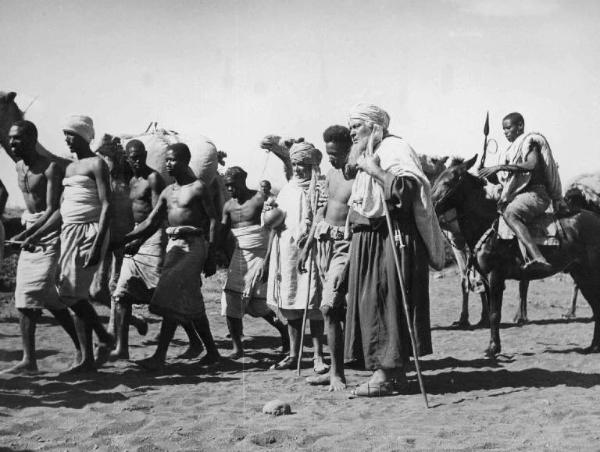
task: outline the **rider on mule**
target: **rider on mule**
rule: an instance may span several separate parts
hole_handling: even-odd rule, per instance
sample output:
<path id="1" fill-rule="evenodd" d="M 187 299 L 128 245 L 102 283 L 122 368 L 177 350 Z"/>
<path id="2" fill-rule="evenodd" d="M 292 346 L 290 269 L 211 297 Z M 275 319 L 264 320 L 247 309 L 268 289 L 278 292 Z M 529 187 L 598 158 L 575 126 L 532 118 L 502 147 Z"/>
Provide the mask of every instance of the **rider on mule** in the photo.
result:
<path id="1" fill-rule="evenodd" d="M 545 212 L 553 201 L 560 202 L 562 195 L 560 178 L 547 141 L 541 134 L 535 133 L 524 134 L 524 117 L 519 113 L 511 113 L 504 117 L 502 124 L 505 136 L 510 143 L 503 156 L 504 164 L 481 169 L 479 175 L 501 184 L 502 189 L 498 203 L 498 211 L 519 240 L 524 246 L 531 260 L 523 265 L 523 269 L 543 272 L 551 270 L 552 266 L 541 253 L 526 225 Z"/>

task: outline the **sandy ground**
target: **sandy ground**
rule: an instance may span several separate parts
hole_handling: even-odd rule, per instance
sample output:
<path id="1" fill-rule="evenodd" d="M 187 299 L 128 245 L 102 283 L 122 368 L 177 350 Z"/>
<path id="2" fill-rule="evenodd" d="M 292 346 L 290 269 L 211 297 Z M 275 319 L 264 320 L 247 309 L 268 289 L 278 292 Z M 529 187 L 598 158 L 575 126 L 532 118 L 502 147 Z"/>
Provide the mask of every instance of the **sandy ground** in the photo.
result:
<path id="1" fill-rule="evenodd" d="M 431 279 L 432 315 L 434 354 L 421 360 L 431 408 L 426 410 L 413 372 L 409 373 L 411 394 L 374 399 L 350 399 L 347 392 L 332 393 L 306 385 L 303 378 L 311 374 L 311 349 L 305 349 L 306 365 L 301 378 L 291 371 L 269 371 L 268 366 L 278 353 L 274 330 L 262 320 L 247 318 L 245 326 L 247 354 L 243 363 L 228 361 L 207 369 L 194 362 L 174 359 L 185 348 L 185 337 L 180 330 L 170 351 L 169 365 L 163 373 L 146 373 L 127 361 L 107 364 L 98 374 L 75 378 L 58 375 L 71 361 L 73 351 L 66 335 L 46 315 L 38 329 L 39 376 L 0 376 L 0 449 L 21 450 L 229 450 L 238 451 L 272 449 L 287 450 L 515 450 L 600 450 L 600 355 L 581 355 L 580 348 L 589 345 L 592 336 L 591 309 L 581 300 L 575 320 L 567 321 L 561 317 L 570 302 L 571 281 L 562 275 L 531 284 L 529 312 L 531 323 L 521 328 L 511 324 L 517 297 L 517 283 L 508 284 L 504 307 L 503 354 L 497 361 L 482 358 L 489 334 L 487 330 L 458 331 L 449 326 L 459 315 L 459 285 L 454 268 L 446 269 L 443 279 Z M 0 367 L 7 367 L 20 359 L 20 337 L 9 293 L 0 300 Z M 219 287 L 223 279 L 222 272 L 205 284 L 208 312 L 218 347 L 226 354 L 230 347 L 225 322 L 219 315 Z M 264 402 L 277 398 L 291 403 L 292 415 L 274 417 L 260 413 Z M 132 359 L 142 358 L 154 349 L 141 344 L 141 337 L 132 331 Z M 356 385 L 369 375 L 366 371 L 347 370 L 348 384 Z M 472 299 L 471 321 L 479 318 L 478 297 Z M 158 324 L 153 322 L 149 336 L 156 334 Z M 108 309 L 101 307 L 100 312 L 106 316 Z"/>

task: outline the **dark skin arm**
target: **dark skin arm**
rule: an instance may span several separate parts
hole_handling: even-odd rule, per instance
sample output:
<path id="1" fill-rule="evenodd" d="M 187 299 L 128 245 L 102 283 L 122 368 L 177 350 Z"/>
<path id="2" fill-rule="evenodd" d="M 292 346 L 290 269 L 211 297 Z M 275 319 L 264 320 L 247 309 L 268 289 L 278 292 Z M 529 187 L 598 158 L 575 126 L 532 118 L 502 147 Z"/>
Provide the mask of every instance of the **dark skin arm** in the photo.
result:
<path id="1" fill-rule="evenodd" d="M 23 249 L 28 246 L 30 241 L 26 240 L 42 227 L 54 214 L 55 212 L 59 210 L 62 191 L 62 180 L 64 175 L 62 170 L 56 163 L 51 162 L 45 172 L 45 175 L 47 179 L 46 198 L 46 208 L 41 217 L 28 229 L 27 229 L 14 238 L 14 240 L 25 240 L 22 246 Z M 36 237 L 41 237 L 40 235 L 36 235 Z"/>
<path id="2" fill-rule="evenodd" d="M 263 266 L 258 277 L 261 282 L 267 282 L 268 278 L 270 257 L 272 245 L 274 238 L 278 231 L 271 229 L 269 233 L 269 237 L 268 241 L 267 250 L 263 263 Z"/>
<path id="3" fill-rule="evenodd" d="M 209 229 L 209 248 L 204 267 L 204 273 L 206 277 L 216 274 L 216 268 L 215 255 L 214 251 L 216 242 L 215 243 L 217 228 L 217 217 L 215 208 L 212 199 L 208 190 L 202 185 L 201 201 L 207 215 L 208 215 L 210 224 Z"/>
<path id="4" fill-rule="evenodd" d="M 125 235 L 122 244 L 118 244 L 117 246 L 140 239 L 145 240 L 145 238 L 149 237 L 158 230 L 167 217 L 167 199 L 169 188 L 167 187 L 160 195 L 152 211 L 145 220 L 141 223 L 132 231 Z"/>
<path id="5" fill-rule="evenodd" d="M 496 174 L 497 172 L 501 171 L 505 171 L 518 173 L 529 172 L 535 169 L 539 162 L 539 152 L 529 152 L 524 162 L 520 164 L 513 164 L 499 165 L 480 169 L 477 176 L 481 177 L 486 178 Z"/>
<path id="6" fill-rule="evenodd" d="M 8 192 L 5 187 L 1 180 L 0 181 L 0 215 L 1 217 L 4 213 L 4 212 L 8 198 Z"/>
<path id="7" fill-rule="evenodd" d="M 99 199 L 101 205 L 101 209 L 99 221 L 99 230 L 91 249 L 90 253 L 84 267 L 94 266 L 99 262 L 102 257 L 101 255 L 102 247 L 110 225 L 110 219 L 112 212 L 110 198 L 111 200 L 111 193 L 109 169 L 106 163 L 100 157 L 92 163 L 92 171 L 94 175 Z"/>

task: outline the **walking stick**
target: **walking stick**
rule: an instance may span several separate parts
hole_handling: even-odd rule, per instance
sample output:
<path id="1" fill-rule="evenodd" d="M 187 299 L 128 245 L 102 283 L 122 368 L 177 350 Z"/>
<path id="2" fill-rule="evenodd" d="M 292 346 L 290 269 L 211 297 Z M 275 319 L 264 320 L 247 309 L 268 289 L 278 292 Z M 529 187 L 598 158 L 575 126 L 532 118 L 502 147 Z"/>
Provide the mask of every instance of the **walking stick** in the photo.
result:
<path id="1" fill-rule="evenodd" d="M 302 358 L 306 324 L 308 309 L 310 302 L 310 294 L 312 274 L 312 252 L 313 246 L 311 243 L 311 248 L 309 249 L 307 262 L 309 263 L 307 292 L 306 301 L 303 314 L 301 334 L 300 345 L 299 353 L 297 363 L 297 368 L 298 376 L 301 376 L 301 362 Z"/>
<path id="2" fill-rule="evenodd" d="M 307 292 L 306 301 L 303 314 L 302 326 L 300 344 L 299 354 L 297 362 L 297 368 L 298 376 L 301 376 L 301 363 L 303 351 L 304 337 L 309 304 L 310 304 L 310 294 L 312 274 L 312 252 L 314 247 L 313 238 L 314 230 L 312 226 L 308 233 L 307 242 L 311 244 L 309 249 L 307 262 L 309 263 Z M 317 170 L 313 168 L 311 187 L 309 190 L 310 204 L 309 203 L 312 219 L 313 222 L 317 209 L 317 204 L 319 197 L 319 191 L 317 185 Z"/>
<path id="3" fill-rule="evenodd" d="M 403 311 L 405 315 L 412 347 L 414 362 L 420 389 L 424 399 L 426 407 L 429 408 L 426 390 L 425 389 L 419 363 L 417 346 L 413 328 L 413 324 L 410 315 L 407 299 L 407 293 L 404 280 L 402 274 L 400 259 L 398 253 L 395 242 L 395 236 L 390 213 L 382 191 L 380 192 L 388 229 L 393 256 L 402 294 L 402 301 Z"/>

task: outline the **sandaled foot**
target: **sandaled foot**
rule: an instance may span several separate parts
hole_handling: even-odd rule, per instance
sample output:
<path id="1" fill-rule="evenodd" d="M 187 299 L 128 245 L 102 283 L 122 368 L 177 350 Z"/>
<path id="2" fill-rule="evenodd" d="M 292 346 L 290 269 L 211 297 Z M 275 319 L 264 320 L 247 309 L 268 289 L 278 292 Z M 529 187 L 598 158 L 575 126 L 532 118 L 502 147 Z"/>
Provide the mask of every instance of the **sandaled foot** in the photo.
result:
<path id="1" fill-rule="evenodd" d="M 21 362 L 5 370 L 0 371 L 0 374 L 5 374 L 26 375 L 32 375 L 38 373 L 37 363 L 33 362 Z"/>
<path id="2" fill-rule="evenodd" d="M 305 379 L 306 383 L 312 386 L 316 386 L 327 385 L 330 383 L 330 379 L 329 375 L 313 375 L 315 376 L 310 376 Z"/>
<path id="3" fill-rule="evenodd" d="M 218 362 L 221 358 L 220 354 L 216 353 L 214 353 L 208 354 L 208 353 L 198 361 L 198 364 L 202 366 L 206 366 L 214 364 Z"/>
<path id="4" fill-rule="evenodd" d="M 313 358 L 314 365 L 313 368 L 314 372 L 321 375 L 326 373 L 329 372 L 329 367 L 328 365 L 324 363 L 323 358 L 322 356 L 318 356 Z"/>
<path id="5" fill-rule="evenodd" d="M 200 343 L 199 345 L 189 346 L 184 353 L 181 354 L 177 356 L 177 359 L 194 359 L 201 355 L 201 354 L 204 350 L 204 348 Z"/>
<path id="6" fill-rule="evenodd" d="M 134 361 L 135 364 L 147 370 L 152 371 L 157 371 L 162 370 L 165 366 L 165 362 L 161 360 L 154 357 L 150 357 L 143 359 Z"/>
<path id="7" fill-rule="evenodd" d="M 351 391 L 351 395 L 358 397 L 380 397 L 385 396 L 392 395 L 394 391 L 394 384 L 392 381 L 376 382 L 367 381 Z"/>
<path id="8" fill-rule="evenodd" d="M 274 364 L 270 367 L 270 370 L 291 370 L 296 369 L 298 361 L 298 357 L 293 357 L 288 355 L 282 360 Z"/>
<path id="9" fill-rule="evenodd" d="M 94 373 L 98 371 L 93 361 L 89 361 L 87 362 L 82 362 L 78 364 L 63 372 L 62 371 L 62 375 L 76 375 L 88 373 Z"/>

